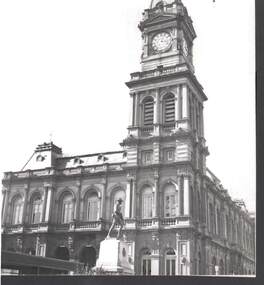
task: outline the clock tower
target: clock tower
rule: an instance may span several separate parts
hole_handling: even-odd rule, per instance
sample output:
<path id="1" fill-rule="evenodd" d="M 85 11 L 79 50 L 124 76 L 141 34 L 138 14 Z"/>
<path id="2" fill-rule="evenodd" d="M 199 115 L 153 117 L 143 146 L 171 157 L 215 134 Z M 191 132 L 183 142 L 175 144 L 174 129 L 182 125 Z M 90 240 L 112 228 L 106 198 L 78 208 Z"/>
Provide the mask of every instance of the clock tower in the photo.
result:
<path id="1" fill-rule="evenodd" d="M 126 149 L 128 156 L 128 167 L 151 165 L 160 166 L 164 164 L 173 163 L 178 167 L 180 163 L 186 163 L 194 170 L 198 170 L 201 174 L 205 174 L 205 159 L 208 151 L 205 145 L 203 121 L 203 104 L 207 99 L 202 87 L 195 77 L 193 63 L 193 42 L 196 36 L 192 21 L 186 9 L 181 0 L 170 0 L 162 1 L 152 0 L 149 8 L 144 11 L 142 20 L 138 26 L 142 34 L 143 50 L 141 61 L 141 72 L 131 73 L 131 80 L 125 84 L 130 88 L 131 106 L 131 116 L 128 136 L 122 144 Z"/>

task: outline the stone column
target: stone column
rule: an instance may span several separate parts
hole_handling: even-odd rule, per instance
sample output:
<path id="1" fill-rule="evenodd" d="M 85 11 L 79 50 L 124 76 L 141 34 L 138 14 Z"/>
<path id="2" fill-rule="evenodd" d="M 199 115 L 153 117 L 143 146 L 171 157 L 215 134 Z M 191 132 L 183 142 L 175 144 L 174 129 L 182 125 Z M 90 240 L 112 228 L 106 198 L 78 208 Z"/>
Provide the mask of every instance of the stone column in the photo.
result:
<path id="1" fill-rule="evenodd" d="M 2 224 L 3 224 L 7 223 L 7 214 L 8 210 L 9 198 L 10 190 L 11 189 L 7 188 L 2 191 L 3 195 L 4 193 L 2 208 Z"/>
<path id="2" fill-rule="evenodd" d="M 154 191 L 154 204 L 153 217 L 158 217 L 159 213 L 159 175 L 157 171 L 154 175 L 155 188 Z"/>
<path id="3" fill-rule="evenodd" d="M 160 269 L 161 271 L 160 264 L 160 240 L 159 233 L 157 232 L 153 232 L 152 235 L 152 251 L 151 268 L 151 275 L 157 276 L 160 275 Z"/>
<path id="4" fill-rule="evenodd" d="M 135 123 L 135 93 L 130 93 L 130 103 L 129 118 L 129 125 L 134 127 Z"/>
<path id="5" fill-rule="evenodd" d="M 139 96 L 136 92 L 135 95 L 135 111 L 134 109 L 135 115 L 134 113 L 135 119 L 135 126 L 139 126 L 140 122 L 139 123 L 140 119 L 140 111 L 139 100 Z"/>
<path id="6" fill-rule="evenodd" d="M 183 190 L 184 194 L 184 215 L 190 215 L 190 185 L 189 178 L 188 176 L 184 176 L 184 192 Z"/>
<path id="7" fill-rule="evenodd" d="M 183 85 L 182 88 L 182 115 L 183 119 L 188 119 L 189 117 L 189 105 L 188 90 L 187 85 Z"/>
<path id="8" fill-rule="evenodd" d="M 46 187 L 45 186 L 44 195 L 43 203 L 42 216 L 42 223 L 45 223 L 46 219 L 45 220 L 46 212 L 47 203 L 48 189 L 50 188 Z"/>
<path id="9" fill-rule="evenodd" d="M 127 218 L 127 219 L 131 217 L 131 203 L 132 187 L 132 180 L 130 176 L 128 176 L 127 179 L 126 197 L 125 206 L 125 218 Z"/>
<path id="10" fill-rule="evenodd" d="M 179 103 L 180 97 L 180 89 L 178 86 L 176 89 L 176 93 L 177 95 L 175 97 L 175 121 L 178 121 L 180 118 L 179 110 L 179 106 L 180 102 Z"/>
<path id="11" fill-rule="evenodd" d="M 53 208 L 53 197 L 54 187 L 53 189 L 52 185 L 46 185 L 47 194 L 46 203 L 45 212 L 44 221 L 45 223 L 49 223 L 50 222 Z"/>
<path id="12" fill-rule="evenodd" d="M 160 116 L 160 103 L 161 105 L 159 95 L 159 89 L 156 89 L 155 93 L 156 95 L 155 94 L 154 107 L 154 122 L 153 120 L 154 126 L 154 132 L 156 136 L 157 134 L 157 137 L 160 133 L 160 123 L 161 125 Z"/>
<path id="13" fill-rule="evenodd" d="M 78 222 L 80 219 L 80 207 L 81 193 L 81 189 L 82 185 L 81 181 L 78 181 L 76 184 L 78 188 L 77 194 L 76 197 L 76 201 L 75 212 L 74 217 Z"/>
<path id="14" fill-rule="evenodd" d="M 28 205 L 28 195 L 29 189 L 28 185 L 25 185 L 24 189 L 25 193 L 24 198 L 23 213 L 22 218 L 22 223 L 23 225 L 26 221 L 26 217 Z"/>
<path id="15" fill-rule="evenodd" d="M 201 136 L 204 137 L 204 125 L 203 110 L 204 109 L 201 103 L 200 108 L 200 112 L 201 116 L 200 114 L 201 126 Z"/>
<path id="16" fill-rule="evenodd" d="M 133 179 L 132 180 L 132 202 L 131 217 L 133 219 L 135 219 L 137 214 L 136 211 L 137 195 L 136 182 L 136 178 L 135 178 Z"/>
<path id="17" fill-rule="evenodd" d="M 107 181 L 105 181 L 105 183 L 103 185 L 103 189 L 101 198 L 100 211 L 100 218 L 102 219 L 106 219 L 105 213 L 106 215 L 106 197 L 107 185 Z"/>
<path id="18" fill-rule="evenodd" d="M 6 197 L 6 193 L 7 193 L 6 189 L 2 189 L 2 209 L 1 213 L 2 223 L 4 221 L 3 218 L 4 211 L 5 205 L 6 201 L 5 203 Z"/>
<path id="19" fill-rule="evenodd" d="M 179 192 L 179 212 L 180 216 L 184 215 L 184 178 L 183 176 L 179 176 L 178 178 Z"/>
<path id="20" fill-rule="evenodd" d="M 178 99 L 178 105 L 177 114 L 178 112 L 177 116 L 177 120 L 181 120 L 182 118 L 182 86 L 178 86 L 180 87 L 177 87 Z"/>
<path id="21" fill-rule="evenodd" d="M 159 124 L 159 94 L 157 89 L 156 92 L 156 97 L 154 101 L 154 122 L 155 126 L 157 124 Z"/>

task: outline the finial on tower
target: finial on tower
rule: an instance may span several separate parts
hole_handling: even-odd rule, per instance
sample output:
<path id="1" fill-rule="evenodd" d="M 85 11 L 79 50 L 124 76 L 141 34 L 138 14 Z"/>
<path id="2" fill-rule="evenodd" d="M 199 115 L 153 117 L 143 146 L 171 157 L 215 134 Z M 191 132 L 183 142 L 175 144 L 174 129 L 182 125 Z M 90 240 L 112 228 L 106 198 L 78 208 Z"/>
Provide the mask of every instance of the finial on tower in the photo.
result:
<path id="1" fill-rule="evenodd" d="M 53 141 L 52 142 L 53 138 L 53 134 L 54 133 L 50 132 L 49 136 L 49 140 L 51 144 Z"/>

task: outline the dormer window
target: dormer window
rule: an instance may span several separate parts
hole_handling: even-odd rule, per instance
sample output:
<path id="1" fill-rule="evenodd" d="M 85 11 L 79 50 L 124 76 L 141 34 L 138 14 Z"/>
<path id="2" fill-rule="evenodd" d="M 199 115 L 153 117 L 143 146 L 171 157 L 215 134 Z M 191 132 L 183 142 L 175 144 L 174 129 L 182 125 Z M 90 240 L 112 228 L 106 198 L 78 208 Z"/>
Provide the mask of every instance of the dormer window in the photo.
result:
<path id="1" fill-rule="evenodd" d="M 98 155 L 97 161 L 98 159 L 98 161 L 102 160 L 103 156 L 102 154 Z"/>
<path id="2" fill-rule="evenodd" d="M 104 161 L 102 162 L 105 162 L 109 160 L 110 159 L 106 157 L 102 154 L 98 155 L 98 159 L 97 157 L 98 162 L 102 160 Z"/>
<path id="3" fill-rule="evenodd" d="M 84 162 L 84 161 L 77 157 L 77 158 L 74 159 L 74 163 L 75 165 L 78 164 L 83 164 Z"/>
<path id="4" fill-rule="evenodd" d="M 45 159 L 45 157 L 41 155 L 38 155 L 36 159 L 37 162 L 43 162 Z"/>

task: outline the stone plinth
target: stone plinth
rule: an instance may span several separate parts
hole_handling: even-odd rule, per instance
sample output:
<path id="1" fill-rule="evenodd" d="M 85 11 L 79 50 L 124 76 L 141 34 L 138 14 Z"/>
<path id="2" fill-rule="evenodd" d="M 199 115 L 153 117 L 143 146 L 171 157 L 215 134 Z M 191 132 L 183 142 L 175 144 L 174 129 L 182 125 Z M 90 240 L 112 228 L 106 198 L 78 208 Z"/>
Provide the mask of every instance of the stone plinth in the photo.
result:
<path id="1" fill-rule="evenodd" d="M 100 244 L 99 257 L 96 264 L 96 268 L 100 271 L 101 270 L 106 273 L 112 274 L 129 275 L 134 275 L 134 268 L 129 259 L 129 246 L 126 242 L 111 238 L 112 239 L 107 239 L 101 242 Z"/>

